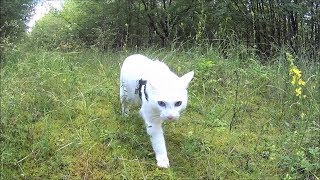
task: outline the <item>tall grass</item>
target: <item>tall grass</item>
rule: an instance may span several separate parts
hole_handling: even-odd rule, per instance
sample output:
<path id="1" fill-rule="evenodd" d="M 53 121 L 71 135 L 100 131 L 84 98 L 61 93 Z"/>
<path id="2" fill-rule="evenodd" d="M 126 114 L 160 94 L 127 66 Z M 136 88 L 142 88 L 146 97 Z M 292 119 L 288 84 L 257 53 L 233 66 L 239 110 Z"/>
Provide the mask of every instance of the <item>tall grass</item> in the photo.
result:
<path id="1" fill-rule="evenodd" d="M 320 101 L 319 64 L 303 65 L 303 61 L 295 61 L 306 81 L 302 97 L 297 97 L 291 84 L 289 63 L 284 55 L 276 57 L 273 64 L 262 65 L 253 57 L 242 57 L 237 50 L 228 52 L 228 58 L 222 58 L 215 49 L 182 51 L 148 50 L 140 52 L 150 57 L 163 59 L 179 76 L 194 68 L 196 74 L 189 89 L 189 105 L 179 122 L 164 124 L 171 169 L 158 169 L 155 164 L 153 152 L 142 121 L 137 112 L 133 112 L 129 117 L 121 117 L 118 96 L 118 81 L 120 64 L 130 52 L 102 53 L 86 50 L 78 52 L 50 52 L 39 50 L 28 50 L 19 48 L 7 50 L 5 54 L 5 65 L 1 71 L 1 179 L 80 179 L 195 179 L 287 179 L 294 178 L 319 179 L 319 133 Z"/>

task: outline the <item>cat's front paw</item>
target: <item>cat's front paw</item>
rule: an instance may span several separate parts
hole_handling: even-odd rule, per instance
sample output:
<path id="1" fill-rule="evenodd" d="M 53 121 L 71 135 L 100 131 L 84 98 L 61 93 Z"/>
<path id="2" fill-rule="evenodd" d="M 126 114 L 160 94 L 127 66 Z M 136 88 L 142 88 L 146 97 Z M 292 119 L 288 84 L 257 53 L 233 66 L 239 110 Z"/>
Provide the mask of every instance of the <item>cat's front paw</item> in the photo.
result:
<path id="1" fill-rule="evenodd" d="M 163 168 L 168 168 L 169 166 L 169 159 L 166 157 L 160 157 L 162 158 L 157 158 L 157 163 L 158 167 Z"/>

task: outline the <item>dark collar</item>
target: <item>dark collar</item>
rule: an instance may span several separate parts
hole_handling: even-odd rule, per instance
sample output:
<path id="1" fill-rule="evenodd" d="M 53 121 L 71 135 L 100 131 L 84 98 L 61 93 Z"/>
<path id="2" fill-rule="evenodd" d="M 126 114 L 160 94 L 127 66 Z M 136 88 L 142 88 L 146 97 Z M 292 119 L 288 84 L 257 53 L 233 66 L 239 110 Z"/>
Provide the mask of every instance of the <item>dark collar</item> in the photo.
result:
<path id="1" fill-rule="evenodd" d="M 141 89 L 143 85 L 144 87 L 144 92 L 145 98 L 148 102 L 148 95 L 146 91 L 146 87 L 147 81 L 142 79 L 138 80 L 137 86 L 135 90 L 135 94 L 139 94 L 140 99 L 142 99 L 142 94 Z"/>

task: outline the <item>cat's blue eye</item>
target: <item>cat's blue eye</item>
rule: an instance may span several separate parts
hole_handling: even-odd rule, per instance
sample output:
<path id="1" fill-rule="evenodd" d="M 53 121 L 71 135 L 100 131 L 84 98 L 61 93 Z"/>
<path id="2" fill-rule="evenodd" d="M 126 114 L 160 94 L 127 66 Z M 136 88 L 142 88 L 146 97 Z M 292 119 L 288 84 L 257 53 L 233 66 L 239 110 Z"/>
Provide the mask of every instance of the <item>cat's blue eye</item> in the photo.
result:
<path id="1" fill-rule="evenodd" d="M 162 107 L 165 107 L 166 106 L 165 102 L 161 101 L 158 101 L 158 105 Z"/>
<path id="2" fill-rule="evenodd" d="M 182 103 L 182 101 L 177 101 L 175 104 L 176 107 L 180 106 Z"/>

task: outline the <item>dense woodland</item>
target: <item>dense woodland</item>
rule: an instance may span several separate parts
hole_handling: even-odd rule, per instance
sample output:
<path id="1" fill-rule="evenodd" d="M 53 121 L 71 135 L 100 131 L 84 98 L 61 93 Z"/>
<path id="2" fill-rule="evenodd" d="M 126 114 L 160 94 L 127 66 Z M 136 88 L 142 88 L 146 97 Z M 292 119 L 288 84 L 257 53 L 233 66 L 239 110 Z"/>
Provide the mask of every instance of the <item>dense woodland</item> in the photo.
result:
<path id="1" fill-rule="evenodd" d="M 33 8 L 36 2 L 37 1 L 29 0 L 17 0 L 13 1 L 7 0 L 0 0 L 0 31 L 1 43 L 4 43 L 5 39 L 6 38 L 10 38 L 11 40 L 15 39 L 25 32 L 26 28 L 27 28 L 25 23 L 27 22 L 32 14 Z"/>
<path id="2" fill-rule="evenodd" d="M 319 60 L 320 32 L 320 1 L 316 0 L 261 0 L 257 1 L 247 0 L 231 0 L 223 1 L 201 0 L 121 0 L 114 1 L 110 0 L 92 0 L 88 1 L 72 0 L 67 0 L 62 11 L 54 11 L 38 22 L 30 35 L 37 44 L 52 49 L 60 48 L 65 49 L 72 49 L 76 46 L 96 47 L 102 50 L 148 47 L 172 47 L 215 46 L 222 49 L 226 48 L 232 43 L 242 44 L 250 49 L 254 49 L 255 53 L 264 59 L 270 57 L 283 48 L 288 48 L 294 53 L 313 59 Z M 13 30 L 26 28 L 20 22 L 27 21 L 35 1 L 28 0 L 10 1 L 1 0 L 1 36 L 13 36 Z"/>

